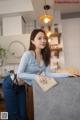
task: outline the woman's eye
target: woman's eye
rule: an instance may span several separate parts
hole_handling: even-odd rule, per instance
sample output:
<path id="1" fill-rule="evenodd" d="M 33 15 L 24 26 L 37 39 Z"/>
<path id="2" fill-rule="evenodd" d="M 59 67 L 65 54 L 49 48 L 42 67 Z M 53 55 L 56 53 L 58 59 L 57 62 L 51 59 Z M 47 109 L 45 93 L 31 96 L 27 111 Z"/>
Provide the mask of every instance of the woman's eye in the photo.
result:
<path id="1" fill-rule="evenodd" d="M 43 38 L 40 37 L 37 39 L 41 40 Z"/>
<path id="2" fill-rule="evenodd" d="M 38 38 L 39 40 L 43 39 L 46 40 L 46 38 L 40 38 L 42 37 Z"/>

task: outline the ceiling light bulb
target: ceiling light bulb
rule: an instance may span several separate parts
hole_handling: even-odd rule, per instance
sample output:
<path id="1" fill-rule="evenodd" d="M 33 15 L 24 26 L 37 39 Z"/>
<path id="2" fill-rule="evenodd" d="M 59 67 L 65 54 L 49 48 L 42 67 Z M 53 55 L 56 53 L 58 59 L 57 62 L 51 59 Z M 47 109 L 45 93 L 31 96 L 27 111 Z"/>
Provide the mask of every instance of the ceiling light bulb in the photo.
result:
<path id="1" fill-rule="evenodd" d="M 48 31 L 47 34 L 48 38 L 52 33 L 51 31 Z"/>
<path id="2" fill-rule="evenodd" d="M 48 39 L 49 44 L 51 41 L 51 39 Z"/>
<path id="3" fill-rule="evenodd" d="M 48 23 L 52 20 L 52 16 L 48 15 L 44 15 L 40 17 L 40 20 L 47 24 Z"/>
<path id="4" fill-rule="evenodd" d="M 48 17 L 46 16 L 44 20 L 44 23 L 48 23 L 50 21 Z"/>

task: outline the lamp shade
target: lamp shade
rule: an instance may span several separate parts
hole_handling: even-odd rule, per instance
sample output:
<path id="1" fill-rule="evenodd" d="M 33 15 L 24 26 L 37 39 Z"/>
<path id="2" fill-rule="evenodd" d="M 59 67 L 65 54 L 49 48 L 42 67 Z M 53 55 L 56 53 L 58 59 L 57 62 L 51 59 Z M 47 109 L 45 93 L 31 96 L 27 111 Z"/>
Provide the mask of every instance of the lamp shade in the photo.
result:
<path id="1" fill-rule="evenodd" d="M 48 23 L 52 21 L 53 17 L 49 15 L 44 15 L 40 17 L 40 20 L 44 23 Z"/>
<path id="2" fill-rule="evenodd" d="M 41 22 L 45 23 L 46 24 L 52 21 L 53 17 L 51 15 L 47 15 L 49 14 L 47 13 L 50 8 L 51 8 L 49 4 L 48 6 L 45 1 L 45 4 L 43 8 L 44 8 L 45 14 L 41 16 L 40 17 Z"/>

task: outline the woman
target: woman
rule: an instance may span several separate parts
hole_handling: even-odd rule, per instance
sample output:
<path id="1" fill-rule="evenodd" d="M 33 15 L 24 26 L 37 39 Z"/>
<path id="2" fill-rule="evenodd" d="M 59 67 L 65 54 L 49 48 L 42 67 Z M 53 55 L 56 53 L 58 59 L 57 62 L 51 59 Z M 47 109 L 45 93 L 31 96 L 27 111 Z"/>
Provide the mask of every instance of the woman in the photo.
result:
<path id="1" fill-rule="evenodd" d="M 23 79 L 26 83 L 27 81 L 27 84 L 31 85 L 32 84 L 32 80 L 38 79 L 42 82 L 45 82 L 46 77 L 45 75 L 41 75 L 41 74 L 45 69 L 46 65 L 47 67 L 50 61 L 50 50 L 48 44 L 47 38 L 45 32 L 43 30 L 39 29 L 36 29 L 32 31 L 30 39 L 30 46 L 29 50 L 24 53 L 21 59 L 17 73 L 18 80 L 17 82 L 13 82 L 13 75 L 8 75 L 5 79 L 3 83 L 3 89 L 5 101 L 8 114 L 8 120 L 27 120 L 26 115 L 26 97 L 25 88 L 23 84 Z"/>
<path id="2" fill-rule="evenodd" d="M 7 109 L 9 116 L 9 120 L 27 120 L 26 115 L 26 95 L 24 85 L 21 83 L 25 82 L 30 85 L 32 85 L 32 81 L 37 79 L 38 80 L 41 82 L 46 83 L 46 80 L 47 76 L 50 77 L 60 77 L 60 74 L 55 73 L 51 73 L 49 69 L 50 59 L 50 51 L 48 43 L 48 40 L 45 33 L 42 29 L 34 29 L 31 34 L 30 41 L 30 45 L 29 50 L 24 53 L 21 59 L 17 73 L 18 83 L 13 83 L 12 78 L 9 76 L 6 77 L 3 83 L 3 87 L 5 100 Z M 64 75 L 63 76 L 64 78 Z"/>
<path id="3" fill-rule="evenodd" d="M 41 80 L 41 82 L 45 82 L 45 80 L 46 76 L 41 74 L 44 72 L 42 71 L 45 71 L 46 66 L 48 66 L 50 62 L 50 51 L 48 43 L 48 40 L 45 33 L 42 29 L 34 29 L 31 34 L 30 41 L 30 45 L 29 50 L 24 53 L 21 59 L 18 70 L 17 74 L 18 80 L 18 81 L 21 80 L 19 81 L 23 80 L 29 84 L 30 85 L 32 84 L 32 80 L 39 79 L 37 80 Z"/>
<path id="4" fill-rule="evenodd" d="M 49 44 L 48 45 L 48 40 L 45 33 L 42 29 L 34 29 L 31 34 L 30 41 L 30 45 L 29 50 L 24 53 L 21 59 L 21 61 L 19 65 L 18 71 L 17 73 L 18 81 L 21 80 L 19 81 L 23 80 L 29 84 L 30 85 L 31 85 L 33 80 L 37 80 L 36 79 L 41 81 L 42 82 L 46 82 L 46 78 L 49 77 L 67 77 L 68 75 L 69 74 L 59 73 L 51 73 L 50 66 L 50 57 L 51 59 Z"/>

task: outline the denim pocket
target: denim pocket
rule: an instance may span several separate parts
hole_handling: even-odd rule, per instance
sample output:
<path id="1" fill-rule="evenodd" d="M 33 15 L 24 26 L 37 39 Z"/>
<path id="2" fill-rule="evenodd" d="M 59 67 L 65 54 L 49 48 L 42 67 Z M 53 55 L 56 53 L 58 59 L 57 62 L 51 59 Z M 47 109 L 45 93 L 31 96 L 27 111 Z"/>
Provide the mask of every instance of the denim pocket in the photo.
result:
<path id="1" fill-rule="evenodd" d="M 12 88 L 12 85 L 13 83 L 9 74 L 8 76 L 4 78 L 3 83 L 3 88 Z"/>

